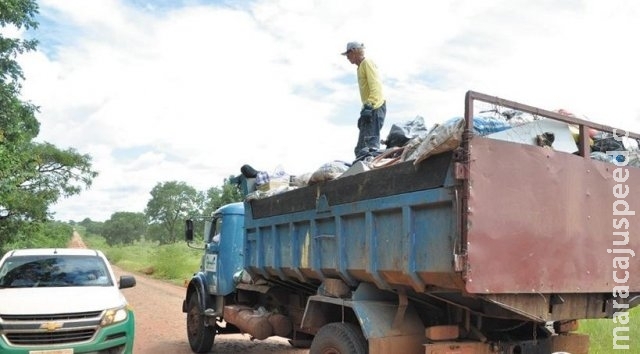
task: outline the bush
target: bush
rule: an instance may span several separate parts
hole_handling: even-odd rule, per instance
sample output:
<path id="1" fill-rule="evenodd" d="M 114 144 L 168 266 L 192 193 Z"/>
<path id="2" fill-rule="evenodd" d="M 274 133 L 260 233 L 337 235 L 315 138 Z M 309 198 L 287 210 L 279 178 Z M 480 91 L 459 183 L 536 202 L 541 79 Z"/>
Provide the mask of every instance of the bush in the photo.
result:
<path id="1" fill-rule="evenodd" d="M 194 272 L 197 271 L 202 251 L 189 249 L 184 243 L 177 243 L 160 246 L 155 250 L 153 258 L 153 267 L 155 271 L 154 276 L 166 279 L 179 280 L 191 277 Z"/>
<path id="2" fill-rule="evenodd" d="M 85 244 L 88 248 L 101 250 L 102 252 L 106 254 L 105 250 L 109 249 L 110 248 L 107 243 L 105 238 L 97 235 L 89 234 L 87 236 L 83 236 L 83 240 Z"/>
<path id="3" fill-rule="evenodd" d="M 41 223 L 33 222 L 19 229 L 10 242 L 3 245 L 1 254 L 12 249 L 37 248 L 62 248 L 66 247 L 71 237 L 73 230 L 71 226 L 65 223 L 57 222 L 45 222 Z"/>

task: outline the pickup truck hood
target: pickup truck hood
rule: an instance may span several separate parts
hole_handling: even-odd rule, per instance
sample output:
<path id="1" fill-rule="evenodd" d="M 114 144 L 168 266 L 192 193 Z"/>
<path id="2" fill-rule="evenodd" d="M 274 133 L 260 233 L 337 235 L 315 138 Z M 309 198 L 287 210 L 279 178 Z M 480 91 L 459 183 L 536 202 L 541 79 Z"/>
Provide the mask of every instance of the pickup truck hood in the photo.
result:
<path id="1" fill-rule="evenodd" d="M 37 288 L 0 288 L 0 314 L 18 314 L 22 315 L 39 314 L 77 313 L 78 312 L 101 311 L 106 309 L 119 307 L 125 305 L 126 301 L 120 290 L 115 287 L 73 287 Z"/>

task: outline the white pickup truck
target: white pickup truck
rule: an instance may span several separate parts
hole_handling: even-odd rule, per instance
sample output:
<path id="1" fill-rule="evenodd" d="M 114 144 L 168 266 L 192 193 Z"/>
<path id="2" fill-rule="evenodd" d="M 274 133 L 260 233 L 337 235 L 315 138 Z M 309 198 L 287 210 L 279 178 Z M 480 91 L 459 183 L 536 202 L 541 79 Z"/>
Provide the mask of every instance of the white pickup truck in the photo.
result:
<path id="1" fill-rule="evenodd" d="M 134 313 L 119 289 L 136 286 L 135 277 L 124 275 L 117 281 L 108 261 L 104 254 L 98 250 L 80 249 L 22 249 L 7 252 L 0 261 L 0 353 L 15 354 L 66 354 L 99 353 L 119 354 L 132 353 L 134 337 Z"/>

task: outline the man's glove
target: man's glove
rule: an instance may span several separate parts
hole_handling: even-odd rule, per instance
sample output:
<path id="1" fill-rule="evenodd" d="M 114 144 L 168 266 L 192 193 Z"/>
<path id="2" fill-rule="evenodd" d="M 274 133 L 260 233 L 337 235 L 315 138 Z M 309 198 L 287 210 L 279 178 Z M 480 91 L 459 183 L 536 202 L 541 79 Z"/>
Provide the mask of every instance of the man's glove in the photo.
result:
<path id="1" fill-rule="evenodd" d="M 362 118 L 364 118 L 368 119 L 372 117 L 373 117 L 373 107 L 369 104 L 365 104 L 360 114 Z"/>

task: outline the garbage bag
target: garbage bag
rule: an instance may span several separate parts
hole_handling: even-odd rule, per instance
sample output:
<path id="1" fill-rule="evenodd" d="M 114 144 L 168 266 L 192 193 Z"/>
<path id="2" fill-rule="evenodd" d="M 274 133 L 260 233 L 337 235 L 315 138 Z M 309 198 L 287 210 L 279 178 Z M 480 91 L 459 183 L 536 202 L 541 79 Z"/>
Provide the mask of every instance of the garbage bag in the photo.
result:
<path id="1" fill-rule="evenodd" d="M 402 161 L 414 160 L 414 165 L 418 164 L 422 161 L 433 155 L 448 151 L 453 150 L 460 145 L 465 127 L 465 118 L 452 118 L 442 124 L 437 124 L 432 128 L 424 139 L 416 139 L 412 140 L 411 145 L 406 147 L 403 153 Z"/>
<path id="2" fill-rule="evenodd" d="M 335 179 L 344 173 L 350 166 L 346 163 L 342 161 L 333 161 L 328 163 L 323 164 L 320 168 L 313 172 L 309 179 L 308 184 L 311 185 L 322 182 Z"/>
<path id="3" fill-rule="evenodd" d="M 473 116 L 473 125 L 474 133 L 478 135 L 484 136 L 490 134 L 502 131 L 508 129 L 512 127 L 506 120 L 499 118 L 490 117 L 482 116 Z"/>
<path id="4" fill-rule="evenodd" d="M 424 137 L 428 132 L 425 126 L 423 117 L 417 115 L 414 119 L 398 124 L 393 124 L 386 139 L 381 142 L 385 144 L 387 149 L 394 147 L 401 147 L 407 144 L 412 139 L 418 137 Z"/>

